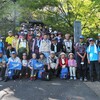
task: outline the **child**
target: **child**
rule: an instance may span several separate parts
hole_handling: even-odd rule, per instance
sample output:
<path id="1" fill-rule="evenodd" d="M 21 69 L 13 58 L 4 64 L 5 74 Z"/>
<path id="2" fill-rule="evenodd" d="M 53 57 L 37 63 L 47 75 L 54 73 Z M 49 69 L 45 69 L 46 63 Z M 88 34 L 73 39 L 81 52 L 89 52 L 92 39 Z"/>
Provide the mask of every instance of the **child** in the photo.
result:
<path id="1" fill-rule="evenodd" d="M 23 53 L 22 60 L 22 71 L 20 75 L 21 77 L 21 75 L 26 77 L 27 79 L 28 75 L 28 65 L 27 54 L 25 53 Z"/>
<path id="2" fill-rule="evenodd" d="M 77 64 L 75 59 L 74 58 L 74 54 L 73 53 L 69 53 L 69 55 L 68 66 L 69 67 L 70 75 L 70 77 L 71 81 L 74 77 L 74 80 L 76 80 L 76 70 Z"/>

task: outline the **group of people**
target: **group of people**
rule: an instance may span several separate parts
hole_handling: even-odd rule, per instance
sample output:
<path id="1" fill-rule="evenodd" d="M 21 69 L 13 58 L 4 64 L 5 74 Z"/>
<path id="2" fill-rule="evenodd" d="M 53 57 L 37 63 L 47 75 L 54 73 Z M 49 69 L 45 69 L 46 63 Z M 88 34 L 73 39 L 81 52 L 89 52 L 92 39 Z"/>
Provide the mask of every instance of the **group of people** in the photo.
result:
<path id="1" fill-rule="evenodd" d="M 39 69 L 35 69 L 36 63 L 37 65 L 37 67 L 41 65 L 42 66 L 42 70 L 40 74 L 42 77 L 42 73 L 47 72 L 51 79 L 55 77 L 60 77 L 61 79 L 61 74 L 63 71 L 63 69 L 67 69 L 66 74 L 66 79 L 75 80 L 80 79 L 80 81 L 85 81 L 89 80 L 93 82 L 94 80 L 100 81 L 100 34 L 98 34 L 98 38 L 96 41 L 92 38 L 87 38 L 86 43 L 83 35 L 79 36 L 79 42 L 75 43 L 74 44 L 73 36 L 72 36 L 69 34 L 65 34 L 65 37 L 61 32 L 53 31 L 55 32 L 50 32 L 46 29 L 44 28 L 40 25 L 38 26 L 34 25 L 34 27 L 27 30 L 25 27 L 25 25 L 23 25 L 18 33 L 18 34 L 13 35 L 12 31 L 9 31 L 7 36 L 4 42 L 0 36 L 0 81 L 4 80 L 5 82 L 9 80 L 9 70 L 8 66 L 11 66 L 11 62 L 22 65 L 21 70 L 16 70 L 16 68 L 13 72 L 14 80 L 16 75 L 17 78 L 24 78 L 22 77 L 29 78 L 31 79 L 29 80 L 33 80 L 37 78 L 37 74 L 39 73 Z"/>

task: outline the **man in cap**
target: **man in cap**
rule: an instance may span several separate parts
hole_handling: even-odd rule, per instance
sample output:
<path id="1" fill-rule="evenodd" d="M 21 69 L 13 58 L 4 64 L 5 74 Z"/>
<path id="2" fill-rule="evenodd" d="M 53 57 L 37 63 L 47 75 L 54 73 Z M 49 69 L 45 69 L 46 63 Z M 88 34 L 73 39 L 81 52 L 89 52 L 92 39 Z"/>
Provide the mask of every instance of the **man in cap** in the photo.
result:
<path id="1" fill-rule="evenodd" d="M 87 63 L 86 50 L 86 43 L 84 43 L 84 36 L 80 35 L 82 36 L 79 37 L 80 39 L 78 43 L 76 43 L 75 48 L 75 50 L 77 58 L 77 66 L 78 64 L 77 69 L 78 67 L 80 81 L 84 81 L 82 80 L 87 81 L 87 65 L 86 61 Z"/>
<path id="2" fill-rule="evenodd" d="M 6 64 L 8 60 L 6 55 L 3 55 L 3 53 L 0 49 L 0 81 L 4 80 L 6 67 Z"/>
<path id="3" fill-rule="evenodd" d="M 16 51 L 12 51 L 11 53 L 11 57 L 8 59 L 7 68 L 5 74 L 5 80 L 3 81 L 7 82 L 9 79 L 8 75 L 9 71 L 8 65 L 9 67 L 10 63 L 16 63 L 21 64 L 21 61 L 19 57 L 17 57 L 17 55 Z M 21 71 L 18 70 L 14 70 L 14 75 L 19 75 L 20 73 L 19 72 Z"/>
<path id="4" fill-rule="evenodd" d="M 100 67 L 98 62 L 100 61 L 99 52 L 99 51 L 95 43 L 93 38 L 90 38 L 90 44 L 87 49 L 87 55 L 89 67 L 90 77 L 90 79 L 93 83 L 94 79 L 94 67 L 95 67 L 97 75 L 97 80 L 100 81 Z"/>
<path id="5" fill-rule="evenodd" d="M 63 42 L 62 33 L 60 32 L 58 32 L 58 34 L 56 38 L 57 38 L 57 42 L 61 44 L 63 44 Z"/>
<path id="6" fill-rule="evenodd" d="M 6 41 L 7 45 L 10 44 L 12 44 L 12 42 L 14 38 L 12 31 L 9 31 L 8 34 L 8 38 L 7 36 Z"/>

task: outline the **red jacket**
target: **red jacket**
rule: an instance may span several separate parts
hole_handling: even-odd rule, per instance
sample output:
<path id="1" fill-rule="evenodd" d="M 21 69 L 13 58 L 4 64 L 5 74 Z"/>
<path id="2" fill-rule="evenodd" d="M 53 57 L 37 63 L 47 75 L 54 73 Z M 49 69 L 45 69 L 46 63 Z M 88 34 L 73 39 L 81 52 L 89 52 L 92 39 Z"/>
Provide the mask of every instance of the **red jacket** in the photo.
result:
<path id="1" fill-rule="evenodd" d="M 64 58 L 65 63 L 66 64 L 62 64 L 62 59 L 60 57 L 59 62 L 60 67 L 62 67 L 62 65 L 64 65 L 68 66 L 68 59 L 66 58 Z"/>

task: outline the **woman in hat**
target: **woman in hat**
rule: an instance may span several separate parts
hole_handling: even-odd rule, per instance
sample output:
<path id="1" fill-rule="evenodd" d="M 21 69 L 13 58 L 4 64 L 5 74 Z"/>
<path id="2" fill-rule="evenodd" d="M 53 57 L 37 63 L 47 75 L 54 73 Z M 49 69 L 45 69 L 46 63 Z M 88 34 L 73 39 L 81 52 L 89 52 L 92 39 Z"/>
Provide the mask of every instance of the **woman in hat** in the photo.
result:
<path id="1" fill-rule="evenodd" d="M 62 78 L 61 75 L 62 77 L 61 73 L 63 74 L 62 70 L 63 72 L 63 70 L 67 70 L 66 75 L 66 79 L 68 75 L 68 58 L 67 58 L 65 53 L 63 51 L 60 55 L 59 61 L 59 65 L 60 65 L 58 69 L 58 73 L 60 74 L 60 78 Z M 65 74 L 63 77 L 64 78 L 65 78 Z"/>
<path id="2" fill-rule="evenodd" d="M 63 51 L 60 55 L 59 63 L 61 68 L 64 68 L 68 66 L 68 58 L 67 58 L 65 53 Z"/>
<path id="3" fill-rule="evenodd" d="M 75 59 L 74 58 L 74 54 L 73 53 L 69 53 L 68 57 L 69 55 L 68 65 L 70 73 L 70 79 L 72 79 L 76 80 L 76 70 L 77 64 Z"/>

